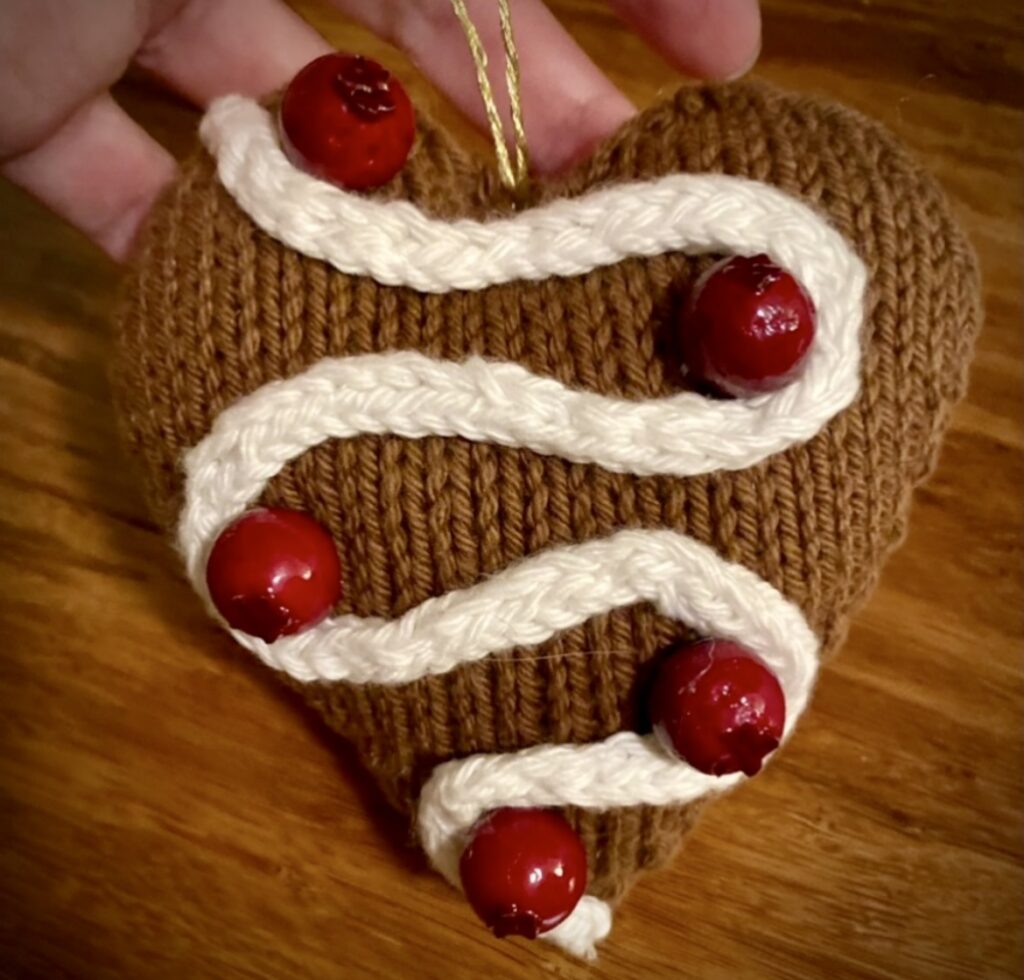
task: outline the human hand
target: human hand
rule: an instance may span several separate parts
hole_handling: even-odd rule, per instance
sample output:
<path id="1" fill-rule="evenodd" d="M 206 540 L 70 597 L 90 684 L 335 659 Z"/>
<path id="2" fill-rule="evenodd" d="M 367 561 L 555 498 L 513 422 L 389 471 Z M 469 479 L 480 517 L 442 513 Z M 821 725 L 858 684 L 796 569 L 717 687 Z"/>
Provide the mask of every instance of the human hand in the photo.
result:
<path id="1" fill-rule="evenodd" d="M 117 260 L 125 258 L 142 221 L 176 170 L 172 157 L 116 104 L 108 90 L 133 62 L 200 107 L 226 92 L 259 95 L 282 86 L 306 63 L 330 49 L 325 40 L 280 0 L 106 0 L 100 5 L 73 0 L 5 0 L 0 7 L 0 61 L 3 83 L 0 119 L 0 171 L 80 229 Z M 541 0 L 512 0 L 512 18 L 520 56 L 524 121 L 534 170 L 543 173 L 559 170 L 581 156 L 634 112 L 633 106 L 569 36 Z M 759 0 L 608 0 L 609 6 L 682 72 L 709 79 L 733 77 L 750 67 L 760 50 Z M 401 48 L 477 125 L 486 126 L 471 58 L 449 0 L 330 0 L 335 7 Z M 501 70 L 499 25 L 495 0 L 467 0 L 467 6 L 487 49 Z M 500 103 L 505 86 L 497 84 L 494 92 Z"/>

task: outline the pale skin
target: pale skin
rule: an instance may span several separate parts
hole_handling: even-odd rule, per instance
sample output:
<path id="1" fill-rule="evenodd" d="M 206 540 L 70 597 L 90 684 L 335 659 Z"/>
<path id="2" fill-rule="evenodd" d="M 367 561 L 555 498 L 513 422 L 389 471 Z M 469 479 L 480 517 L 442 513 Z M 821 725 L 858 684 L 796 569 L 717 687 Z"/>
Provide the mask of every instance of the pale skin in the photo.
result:
<path id="1" fill-rule="evenodd" d="M 0 172 L 77 227 L 117 261 L 127 257 L 142 221 L 175 172 L 174 158 L 116 104 L 108 91 L 132 63 L 200 107 L 230 91 L 259 96 L 282 86 L 307 62 L 330 49 L 328 43 L 281 0 L 3 0 L 0 7 Z M 533 168 L 538 173 L 557 172 L 582 156 L 635 112 L 634 106 L 591 61 L 540 0 L 510 0 L 523 77 L 522 103 Z M 693 77 L 724 80 L 746 72 L 760 52 L 761 27 L 758 0 L 608 0 L 609 7 L 676 68 Z M 484 126 L 483 110 L 464 37 L 447 0 L 330 0 L 333 6 L 404 50 L 426 75 L 477 125 Z M 501 43 L 494 0 L 467 0 L 467 6 L 488 50 L 500 59 Z"/>

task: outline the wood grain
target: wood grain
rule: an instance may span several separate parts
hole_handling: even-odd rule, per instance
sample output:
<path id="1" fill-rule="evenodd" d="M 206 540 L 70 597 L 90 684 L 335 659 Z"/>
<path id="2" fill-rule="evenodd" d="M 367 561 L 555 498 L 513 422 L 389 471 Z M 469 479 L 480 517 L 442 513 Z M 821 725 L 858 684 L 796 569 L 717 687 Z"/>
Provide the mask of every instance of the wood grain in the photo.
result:
<path id="1" fill-rule="evenodd" d="M 831 95 L 885 121 L 916 151 L 950 191 L 982 259 L 987 316 L 968 399 L 956 415 L 940 468 L 917 500 L 912 531 L 822 683 L 814 705 L 785 756 L 748 787 L 713 807 L 673 869 L 646 879 L 629 898 L 597 967 L 578 966 L 543 946 L 491 941 L 451 890 L 427 871 L 340 744 L 208 622 L 147 516 L 118 449 L 105 374 L 119 272 L 86 243 L 13 189 L 0 187 L 0 498 L 0 974 L 19 977 L 250 978 L 557 976 L 619 978 L 1012 977 L 1024 972 L 1024 761 L 1021 672 L 1024 403 L 1021 309 L 1024 23 L 1009 0 L 766 0 L 766 42 L 758 75 L 786 86 Z M 646 103 L 675 78 L 595 0 L 564 0 L 551 5 L 588 51 L 638 103 Z M 130 110 L 175 151 L 188 146 L 197 116 L 144 83 L 128 83 L 118 93 Z M 297 5 L 333 42 L 383 56 L 436 108 L 441 101 L 397 54 L 317 4 Z"/>

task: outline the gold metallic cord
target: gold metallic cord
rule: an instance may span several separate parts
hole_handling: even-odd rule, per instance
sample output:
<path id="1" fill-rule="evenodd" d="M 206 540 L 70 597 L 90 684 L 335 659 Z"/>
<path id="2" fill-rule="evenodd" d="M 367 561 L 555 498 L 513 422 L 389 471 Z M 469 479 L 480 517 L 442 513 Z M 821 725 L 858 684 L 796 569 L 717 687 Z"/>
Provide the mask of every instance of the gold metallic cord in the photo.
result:
<path id="1" fill-rule="evenodd" d="M 510 105 L 515 155 L 514 165 L 507 147 L 500 115 L 487 73 L 488 57 L 475 26 L 470 17 L 464 0 L 450 0 L 453 10 L 465 34 L 476 69 L 478 83 L 496 154 L 499 174 L 503 183 L 512 190 L 519 192 L 525 187 L 528 174 L 528 159 L 520 96 L 520 74 L 517 50 L 512 29 L 509 0 L 497 0 L 506 64 L 505 76 Z"/>
<path id="2" fill-rule="evenodd" d="M 527 142 L 523 123 L 520 87 L 520 73 L 517 48 L 515 43 L 508 0 L 498 0 L 499 13 L 506 60 L 506 83 L 509 96 L 516 157 L 515 178 L 517 187 L 524 186 L 528 176 Z"/>

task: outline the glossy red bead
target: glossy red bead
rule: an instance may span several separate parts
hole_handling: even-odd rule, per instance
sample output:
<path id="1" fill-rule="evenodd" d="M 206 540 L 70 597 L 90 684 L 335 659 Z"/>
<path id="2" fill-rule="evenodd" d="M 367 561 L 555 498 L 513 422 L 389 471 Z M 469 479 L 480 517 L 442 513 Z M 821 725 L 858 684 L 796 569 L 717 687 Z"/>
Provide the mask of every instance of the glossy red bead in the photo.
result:
<path id="1" fill-rule="evenodd" d="M 533 938 L 554 928 L 573 911 L 585 891 L 587 878 L 587 857 L 582 841 L 563 817 L 555 811 L 529 808 L 504 808 L 490 812 L 476 826 L 461 858 L 460 873 L 464 892 L 477 915 L 499 937 L 515 935 Z"/>
<path id="2" fill-rule="evenodd" d="M 284 151 L 295 166 L 319 178 L 348 189 L 361 190 L 383 185 L 402 169 L 415 139 L 415 116 L 409 99 L 401 83 L 382 65 L 361 56 L 333 52 L 311 62 L 298 73 L 285 90 L 279 111 L 279 123 Z"/>
<path id="3" fill-rule="evenodd" d="M 751 777 L 759 771 L 765 757 L 780 745 L 785 723 L 785 697 L 777 678 L 757 656 L 739 644 L 722 640 L 705 640 L 671 650 L 655 671 L 649 705 L 654 730 L 664 746 L 700 771 L 717 776 L 740 771 Z"/>
<path id="4" fill-rule="evenodd" d="M 337 552 L 329 532 L 312 518 L 300 512 L 277 508 L 264 508 L 247 512 L 227 527 L 217 538 L 209 556 L 206 571 L 208 590 L 214 605 L 230 626 L 269 642 L 313 626 L 327 615 L 341 597 L 341 570 Z"/>
<path id="5" fill-rule="evenodd" d="M 747 397 L 780 389 L 797 378 L 814 340 L 816 315 L 812 300 L 793 276 L 762 254 L 751 257 L 733 256 L 713 265 L 698 281 L 683 314 L 681 344 L 684 362 L 691 378 L 729 396 Z"/>

